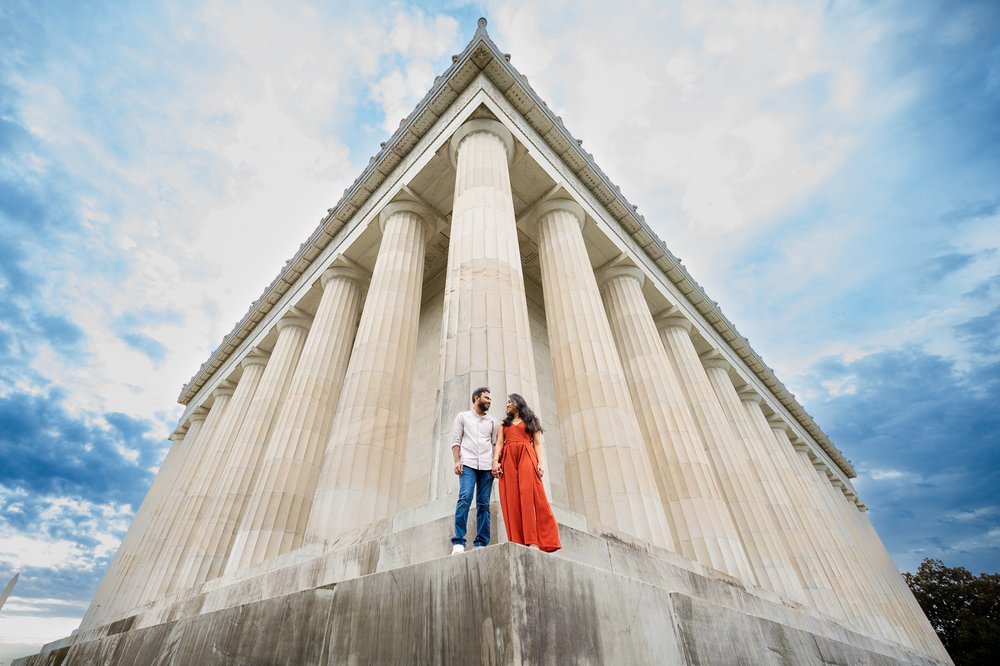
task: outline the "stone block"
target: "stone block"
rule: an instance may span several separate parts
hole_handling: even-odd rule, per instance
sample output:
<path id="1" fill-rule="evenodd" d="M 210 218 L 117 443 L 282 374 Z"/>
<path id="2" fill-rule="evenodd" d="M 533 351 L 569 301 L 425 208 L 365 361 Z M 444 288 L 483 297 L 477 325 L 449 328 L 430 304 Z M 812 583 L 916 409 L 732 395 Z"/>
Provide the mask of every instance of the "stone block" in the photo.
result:
<path id="1" fill-rule="evenodd" d="M 678 567 L 658 551 L 604 535 L 584 534 L 563 526 L 565 550 L 550 555 L 507 542 L 459 556 L 439 555 L 446 545 L 421 562 L 417 554 L 429 547 L 408 529 L 370 541 L 402 554 L 409 543 L 413 564 L 394 566 L 382 559 L 376 571 L 267 598 L 253 598 L 296 583 L 295 569 L 317 568 L 317 562 L 356 557 L 356 550 L 376 547 L 361 544 L 252 579 L 238 581 L 200 597 L 223 595 L 239 604 L 206 612 L 207 602 L 195 598 L 174 606 L 174 619 L 151 625 L 130 619 L 104 635 L 74 636 L 71 644 L 52 645 L 46 652 L 15 661 L 18 666 L 101 664 L 297 664 L 440 663 L 485 664 L 863 664 L 880 666 L 939 663 L 900 647 L 863 636 L 809 612 L 783 605 L 741 587 L 728 577 Z M 431 535 L 441 530 L 440 519 L 422 528 Z"/>

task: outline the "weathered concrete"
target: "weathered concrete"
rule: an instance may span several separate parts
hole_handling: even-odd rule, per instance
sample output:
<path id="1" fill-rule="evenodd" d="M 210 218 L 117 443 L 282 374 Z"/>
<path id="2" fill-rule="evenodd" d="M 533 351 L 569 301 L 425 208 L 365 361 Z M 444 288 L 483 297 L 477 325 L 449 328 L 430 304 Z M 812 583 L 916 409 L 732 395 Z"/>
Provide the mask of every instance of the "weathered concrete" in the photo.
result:
<path id="1" fill-rule="evenodd" d="M 605 529 L 576 529 L 561 523 L 564 549 L 551 556 L 507 542 L 459 556 L 447 556 L 449 516 L 422 520 L 440 513 L 445 504 L 437 503 L 345 537 L 336 550 L 292 563 L 292 553 L 286 554 L 283 568 L 251 572 L 251 578 L 213 580 L 216 587 L 192 598 L 149 608 L 142 613 L 50 645 L 44 653 L 14 662 L 20 666 L 97 664 L 339 664 L 350 663 L 612 664 L 939 664 L 900 646 L 866 636 L 760 589 L 749 588 L 729 576 Z"/>

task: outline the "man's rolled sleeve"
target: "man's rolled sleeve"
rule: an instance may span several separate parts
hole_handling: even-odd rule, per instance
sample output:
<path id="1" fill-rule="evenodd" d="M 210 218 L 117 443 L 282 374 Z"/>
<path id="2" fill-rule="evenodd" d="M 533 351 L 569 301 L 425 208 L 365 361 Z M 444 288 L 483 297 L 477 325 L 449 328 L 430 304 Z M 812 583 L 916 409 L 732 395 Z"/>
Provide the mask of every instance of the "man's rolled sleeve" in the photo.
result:
<path id="1" fill-rule="evenodd" d="M 461 446 L 463 435 L 463 427 L 462 414 L 460 413 L 454 420 L 452 431 L 450 448 L 456 446 Z"/>

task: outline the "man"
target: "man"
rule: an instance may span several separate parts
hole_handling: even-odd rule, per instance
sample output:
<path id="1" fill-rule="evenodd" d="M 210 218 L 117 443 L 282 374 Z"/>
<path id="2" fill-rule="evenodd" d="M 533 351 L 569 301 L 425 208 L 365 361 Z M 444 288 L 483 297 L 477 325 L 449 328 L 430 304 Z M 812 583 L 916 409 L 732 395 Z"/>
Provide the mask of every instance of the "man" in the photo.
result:
<path id="1" fill-rule="evenodd" d="M 476 498 L 477 534 L 474 541 L 474 548 L 483 548 L 490 542 L 490 501 L 493 481 L 492 470 L 492 453 L 498 424 L 487 413 L 491 403 L 490 389 L 481 386 L 472 393 L 472 409 L 457 414 L 453 426 L 451 440 L 455 474 L 459 477 L 460 488 L 455 515 L 455 534 L 452 539 L 452 555 L 462 553 L 466 550 L 466 535 L 469 510 L 474 493 Z"/>

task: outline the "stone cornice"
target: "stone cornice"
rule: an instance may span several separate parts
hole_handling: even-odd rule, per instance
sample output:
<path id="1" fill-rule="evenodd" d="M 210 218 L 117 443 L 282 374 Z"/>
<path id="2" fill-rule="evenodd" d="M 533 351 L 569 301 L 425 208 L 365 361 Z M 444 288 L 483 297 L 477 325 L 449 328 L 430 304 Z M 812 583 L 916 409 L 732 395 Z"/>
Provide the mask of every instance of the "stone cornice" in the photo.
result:
<path id="1" fill-rule="evenodd" d="M 182 389 L 177 401 L 186 406 L 215 373 L 252 333 L 274 306 L 350 221 L 391 173 L 407 156 L 438 119 L 480 73 L 484 73 L 505 97 L 684 296 L 705 321 L 740 358 L 781 405 L 850 479 L 856 476 L 854 468 L 753 349 L 689 273 L 682 263 L 653 232 L 635 206 L 631 204 L 574 137 L 529 84 L 527 78 L 517 71 L 489 37 L 482 19 L 474 37 L 443 74 L 437 77 L 431 89 L 399 126 L 340 199 L 321 219 L 318 227 L 303 244 L 209 358 Z"/>

